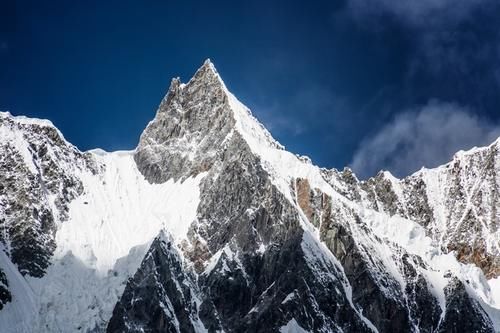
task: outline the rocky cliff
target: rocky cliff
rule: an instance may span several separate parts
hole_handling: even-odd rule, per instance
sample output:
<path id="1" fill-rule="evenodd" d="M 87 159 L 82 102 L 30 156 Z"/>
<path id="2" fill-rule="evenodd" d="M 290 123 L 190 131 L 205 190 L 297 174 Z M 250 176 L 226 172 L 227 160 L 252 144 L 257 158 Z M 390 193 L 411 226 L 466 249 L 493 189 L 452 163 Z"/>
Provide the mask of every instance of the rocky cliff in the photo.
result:
<path id="1" fill-rule="evenodd" d="M 0 325 L 7 332 L 473 332 L 500 332 L 499 234 L 500 143 L 457 154 L 452 162 L 432 170 L 424 169 L 400 181 L 385 171 L 366 181 L 359 181 L 349 168 L 342 171 L 317 168 L 308 158 L 288 153 L 229 91 L 211 62 L 207 60 L 186 85 L 174 79 L 156 114 L 143 133 L 135 151 L 109 153 L 98 150 L 83 153 L 68 143 L 50 123 L 2 114 L 0 160 L 0 242 Z"/>

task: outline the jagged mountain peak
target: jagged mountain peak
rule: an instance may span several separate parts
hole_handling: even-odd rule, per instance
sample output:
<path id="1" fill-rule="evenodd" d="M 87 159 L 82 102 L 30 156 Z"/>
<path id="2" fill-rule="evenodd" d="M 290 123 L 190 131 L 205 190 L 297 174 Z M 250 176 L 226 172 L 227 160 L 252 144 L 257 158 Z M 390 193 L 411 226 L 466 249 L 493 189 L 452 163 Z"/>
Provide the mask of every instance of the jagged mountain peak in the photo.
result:
<path id="1" fill-rule="evenodd" d="M 186 84 L 181 82 L 180 78 L 176 77 L 172 78 L 170 86 L 164 100 L 168 100 L 169 95 L 174 95 L 179 93 L 179 91 L 183 89 L 187 86 L 192 86 L 215 85 L 219 86 L 219 88 L 228 91 L 222 79 L 218 73 L 214 65 L 210 60 L 211 59 L 206 59 L 202 65 L 197 69 L 195 73 L 190 80 Z"/>
<path id="2" fill-rule="evenodd" d="M 479 148 L 470 158 L 459 160 L 459 165 L 434 169 L 399 180 L 385 171 L 367 181 L 359 181 L 348 167 L 341 172 L 317 168 L 308 158 L 288 153 L 230 92 L 208 59 L 185 85 L 175 77 L 154 118 L 145 129 L 135 151 L 124 153 L 96 151 L 82 153 L 72 146 L 51 140 L 51 132 L 0 117 L 0 131 L 16 134 L 21 146 L 0 145 L 0 275 L 0 327 L 7 332 L 57 331 L 74 332 L 172 331 L 178 332 L 445 332 L 462 327 L 471 332 L 490 332 L 500 329 L 500 302 L 496 252 L 491 250 L 499 233 L 492 233 L 486 243 L 480 241 L 497 224 L 500 159 L 489 159 L 488 149 Z M 33 171 L 26 171 L 21 153 L 35 161 Z M 14 244 L 20 256 L 1 249 Z M 470 247 L 445 247 L 466 242 Z"/>
<path id="3" fill-rule="evenodd" d="M 212 61 L 208 57 L 203 63 L 201 67 L 198 69 L 193 77 L 193 79 L 211 78 L 215 78 L 219 79 L 222 84 L 224 84 L 215 66 Z"/>
<path id="4" fill-rule="evenodd" d="M 161 182 L 171 177 L 178 178 L 193 175 L 206 170 L 212 165 L 223 148 L 234 135 L 241 138 L 256 151 L 260 149 L 273 148 L 283 148 L 280 144 L 276 142 L 262 124 L 255 119 L 248 108 L 243 105 L 228 89 L 212 63 L 208 59 L 185 85 L 177 78 L 173 79 L 167 95 L 163 99 L 154 118 L 148 125 L 142 135 L 136 151 L 136 161 L 147 178 L 154 182 Z"/>
<path id="5" fill-rule="evenodd" d="M 214 65 L 210 58 L 206 58 L 204 61 L 203 66 L 210 66 L 214 68 L 215 70 Z"/>

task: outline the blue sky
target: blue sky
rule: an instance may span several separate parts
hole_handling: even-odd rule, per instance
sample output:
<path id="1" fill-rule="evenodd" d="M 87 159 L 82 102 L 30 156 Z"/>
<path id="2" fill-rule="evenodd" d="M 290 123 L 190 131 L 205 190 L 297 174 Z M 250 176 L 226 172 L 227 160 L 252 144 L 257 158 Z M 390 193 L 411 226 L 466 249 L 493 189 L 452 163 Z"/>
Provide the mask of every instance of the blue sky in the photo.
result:
<path id="1" fill-rule="evenodd" d="M 92 1 L 31 1 L 0 2 L 0 110 L 52 120 L 70 141 L 83 150 L 99 147 L 109 150 L 134 148 L 143 129 L 154 116 L 156 108 L 167 89 L 171 78 L 178 76 L 186 82 L 206 58 L 211 58 L 228 86 L 272 132 L 274 136 L 292 152 L 309 155 L 319 166 L 342 168 L 349 164 L 362 179 L 384 168 L 401 177 L 424 166 L 432 167 L 447 161 L 455 151 L 489 143 L 500 135 L 500 3 L 494 0 L 459 1 L 435 0 L 258 1 L 240 2 Z"/>

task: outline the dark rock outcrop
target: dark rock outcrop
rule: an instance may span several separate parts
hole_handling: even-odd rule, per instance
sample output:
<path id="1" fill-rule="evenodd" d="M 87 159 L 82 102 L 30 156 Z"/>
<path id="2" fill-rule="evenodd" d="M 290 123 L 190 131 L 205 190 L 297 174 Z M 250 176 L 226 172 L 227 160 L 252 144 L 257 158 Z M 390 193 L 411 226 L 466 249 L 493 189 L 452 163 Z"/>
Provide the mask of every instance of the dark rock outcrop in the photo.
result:
<path id="1" fill-rule="evenodd" d="M 0 311 L 4 306 L 4 305 L 12 300 L 12 295 L 9 290 L 9 284 L 6 276 L 4 272 L 0 269 Z"/>
<path id="2" fill-rule="evenodd" d="M 184 266 L 174 242 L 162 231 L 159 236 L 154 240 L 141 265 L 134 277 L 130 279 L 120 300 L 114 310 L 113 315 L 108 324 L 107 331 L 112 332 L 195 332 L 196 324 L 201 325 L 198 316 L 198 312 L 196 279 Z"/>
<path id="3" fill-rule="evenodd" d="M 80 152 L 74 147 L 68 144 L 53 125 L 45 121 L 20 121 L 4 114 L 0 116 L 0 128 L 3 140 L 0 144 L 0 203 L 0 241 L 4 244 L 13 263 L 17 264 L 21 273 L 40 278 L 49 264 L 50 258 L 56 246 L 54 240 L 57 223 L 65 221 L 68 217 L 68 203 L 83 192 L 81 181 L 70 170 L 83 169 L 96 171 L 97 167 L 89 156 Z"/>
<path id="4" fill-rule="evenodd" d="M 492 322 L 484 311 L 480 306 L 477 301 L 471 299 L 467 292 L 464 284 L 456 278 L 453 278 L 445 288 L 446 304 L 446 311 L 444 319 L 439 328 L 439 332 L 453 333 L 468 332 L 494 332 Z"/>

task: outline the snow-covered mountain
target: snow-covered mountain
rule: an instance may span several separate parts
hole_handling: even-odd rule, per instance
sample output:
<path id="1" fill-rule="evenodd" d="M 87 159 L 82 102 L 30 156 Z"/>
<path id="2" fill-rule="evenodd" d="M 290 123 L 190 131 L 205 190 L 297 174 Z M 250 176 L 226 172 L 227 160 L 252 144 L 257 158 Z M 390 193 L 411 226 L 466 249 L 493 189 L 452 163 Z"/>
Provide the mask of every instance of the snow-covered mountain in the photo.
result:
<path id="1" fill-rule="evenodd" d="M 174 79 L 156 114 L 143 133 L 136 149 L 128 152 L 82 151 L 71 145 L 49 121 L 0 114 L 0 332 L 500 332 L 500 139 L 490 146 L 457 153 L 452 162 L 435 169 L 424 169 L 400 181 L 385 171 L 366 181 L 359 181 L 349 168 L 342 171 L 317 168 L 307 158 L 288 153 L 228 90 L 212 64 L 208 59 L 187 84 Z"/>

